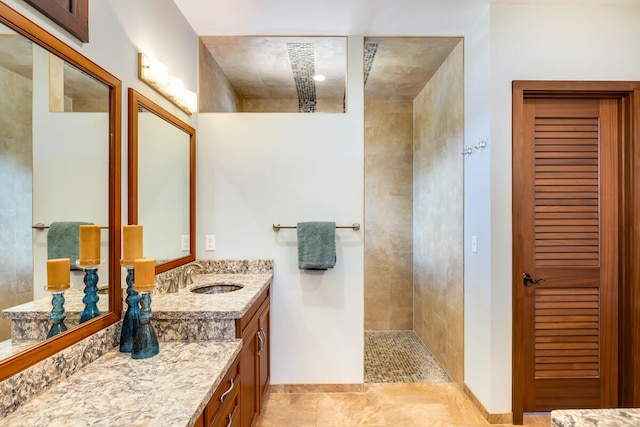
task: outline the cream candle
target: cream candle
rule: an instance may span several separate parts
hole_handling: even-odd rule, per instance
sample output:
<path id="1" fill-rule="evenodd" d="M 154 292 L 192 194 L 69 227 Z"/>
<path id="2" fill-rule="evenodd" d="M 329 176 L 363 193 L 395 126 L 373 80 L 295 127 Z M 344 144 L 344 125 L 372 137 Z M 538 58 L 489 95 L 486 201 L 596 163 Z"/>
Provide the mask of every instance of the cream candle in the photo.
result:
<path id="1" fill-rule="evenodd" d="M 62 258 L 60 259 L 52 259 L 47 261 L 47 290 L 51 292 L 58 292 L 66 290 L 70 287 L 70 258 Z"/>
<path id="2" fill-rule="evenodd" d="M 100 227 L 96 225 L 79 225 L 79 264 L 82 266 L 95 266 L 100 264 Z"/>
<path id="3" fill-rule="evenodd" d="M 155 286 L 155 259 L 135 259 L 134 264 L 135 274 L 134 289 L 139 292 L 151 292 Z"/>
<path id="4" fill-rule="evenodd" d="M 143 227 L 140 225 L 123 225 L 123 264 L 128 265 L 133 265 L 135 260 L 143 258 Z"/>

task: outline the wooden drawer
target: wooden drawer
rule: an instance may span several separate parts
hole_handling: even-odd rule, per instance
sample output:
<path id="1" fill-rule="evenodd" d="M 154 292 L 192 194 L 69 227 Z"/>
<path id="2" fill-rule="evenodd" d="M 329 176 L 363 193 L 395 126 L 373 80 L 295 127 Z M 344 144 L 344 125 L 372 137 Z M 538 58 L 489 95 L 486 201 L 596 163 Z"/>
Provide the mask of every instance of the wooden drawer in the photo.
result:
<path id="1" fill-rule="evenodd" d="M 205 426 L 213 426 L 215 421 L 219 419 L 222 412 L 226 412 L 233 403 L 239 403 L 240 376 L 239 369 L 239 357 L 234 362 L 213 395 L 206 407 L 204 412 L 205 416 Z M 225 426 L 228 424 L 219 424 Z"/>
<path id="2" fill-rule="evenodd" d="M 240 396 L 239 388 L 234 388 L 230 393 L 215 417 L 209 427 L 231 427 L 240 426 Z"/>

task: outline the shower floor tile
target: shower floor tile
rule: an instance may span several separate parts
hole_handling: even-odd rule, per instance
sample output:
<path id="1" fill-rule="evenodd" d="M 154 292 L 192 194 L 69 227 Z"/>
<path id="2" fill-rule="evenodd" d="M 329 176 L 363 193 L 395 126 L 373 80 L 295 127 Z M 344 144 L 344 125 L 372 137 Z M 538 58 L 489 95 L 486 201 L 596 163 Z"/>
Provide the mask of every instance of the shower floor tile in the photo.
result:
<path id="1" fill-rule="evenodd" d="M 401 383 L 424 382 L 450 382 L 451 380 L 422 342 L 414 331 L 365 331 L 365 383 Z"/>

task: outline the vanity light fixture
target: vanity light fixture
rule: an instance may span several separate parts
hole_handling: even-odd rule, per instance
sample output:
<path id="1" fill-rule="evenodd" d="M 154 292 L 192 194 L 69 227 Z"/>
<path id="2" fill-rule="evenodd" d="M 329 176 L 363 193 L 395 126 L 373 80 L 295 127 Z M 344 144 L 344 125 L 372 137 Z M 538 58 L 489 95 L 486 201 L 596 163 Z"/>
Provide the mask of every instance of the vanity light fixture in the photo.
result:
<path id="1" fill-rule="evenodd" d="M 138 56 L 138 78 L 147 84 L 183 111 L 190 115 L 197 110 L 197 97 L 196 93 L 184 89 L 184 82 L 178 78 L 169 75 L 166 65 L 159 61 L 139 51 Z"/>
<path id="2" fill-rule="evenodd" d="M 168 84 L 169 78 L 167 66 L 159 61 L 142 53 L 139 53 L 139 77 L 144 81 L 155 86 L 162 87 Z"/>
<path id="3" fill-rule="evenodd" d="M 167 94 L 171 97 L 175 99 L 182 99 L 184 95 L 184 83 L 181 79 L 174 77 L 170 77 L 167 87 Z"/>

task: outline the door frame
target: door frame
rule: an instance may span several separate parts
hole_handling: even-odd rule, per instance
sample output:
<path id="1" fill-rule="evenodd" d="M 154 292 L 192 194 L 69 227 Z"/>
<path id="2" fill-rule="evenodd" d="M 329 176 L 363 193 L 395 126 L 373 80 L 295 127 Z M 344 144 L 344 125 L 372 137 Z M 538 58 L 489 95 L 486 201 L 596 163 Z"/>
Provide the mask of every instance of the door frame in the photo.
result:
<path id="1" fill-rule="evenodd" d="M 519 153 L 515 150 L 523 140 L 524 100 L 530 98 L 607 98 L 620 100 L 621 110 L 621 120 L 620 175 L 622 187 L 620 217 L 620 251 L 619 268 L 620 274 L 618 299 L 619 309 L 619 366 L 618 406 L 640 407 L 640 369 L 633 361 L 640 357 L 640 182 L 640 87 L 640 82 L 622 81 L 512 81 L 512 169 L 517 163 Z M 516 249 L 516 224 L 512 223 L 512 230 L 512 378 L 512 407 L 514 424 L 523 424 L 524 380 L 522 343 L 523 339 L 522 327 L 523 315 L 516 301 L 523 290 L 521 272 L 515 268 L 523 263 Z M 517 191 L 514 173 L 512 191 Z M 512 205 L 512 216 L 517 207 Z"/>

